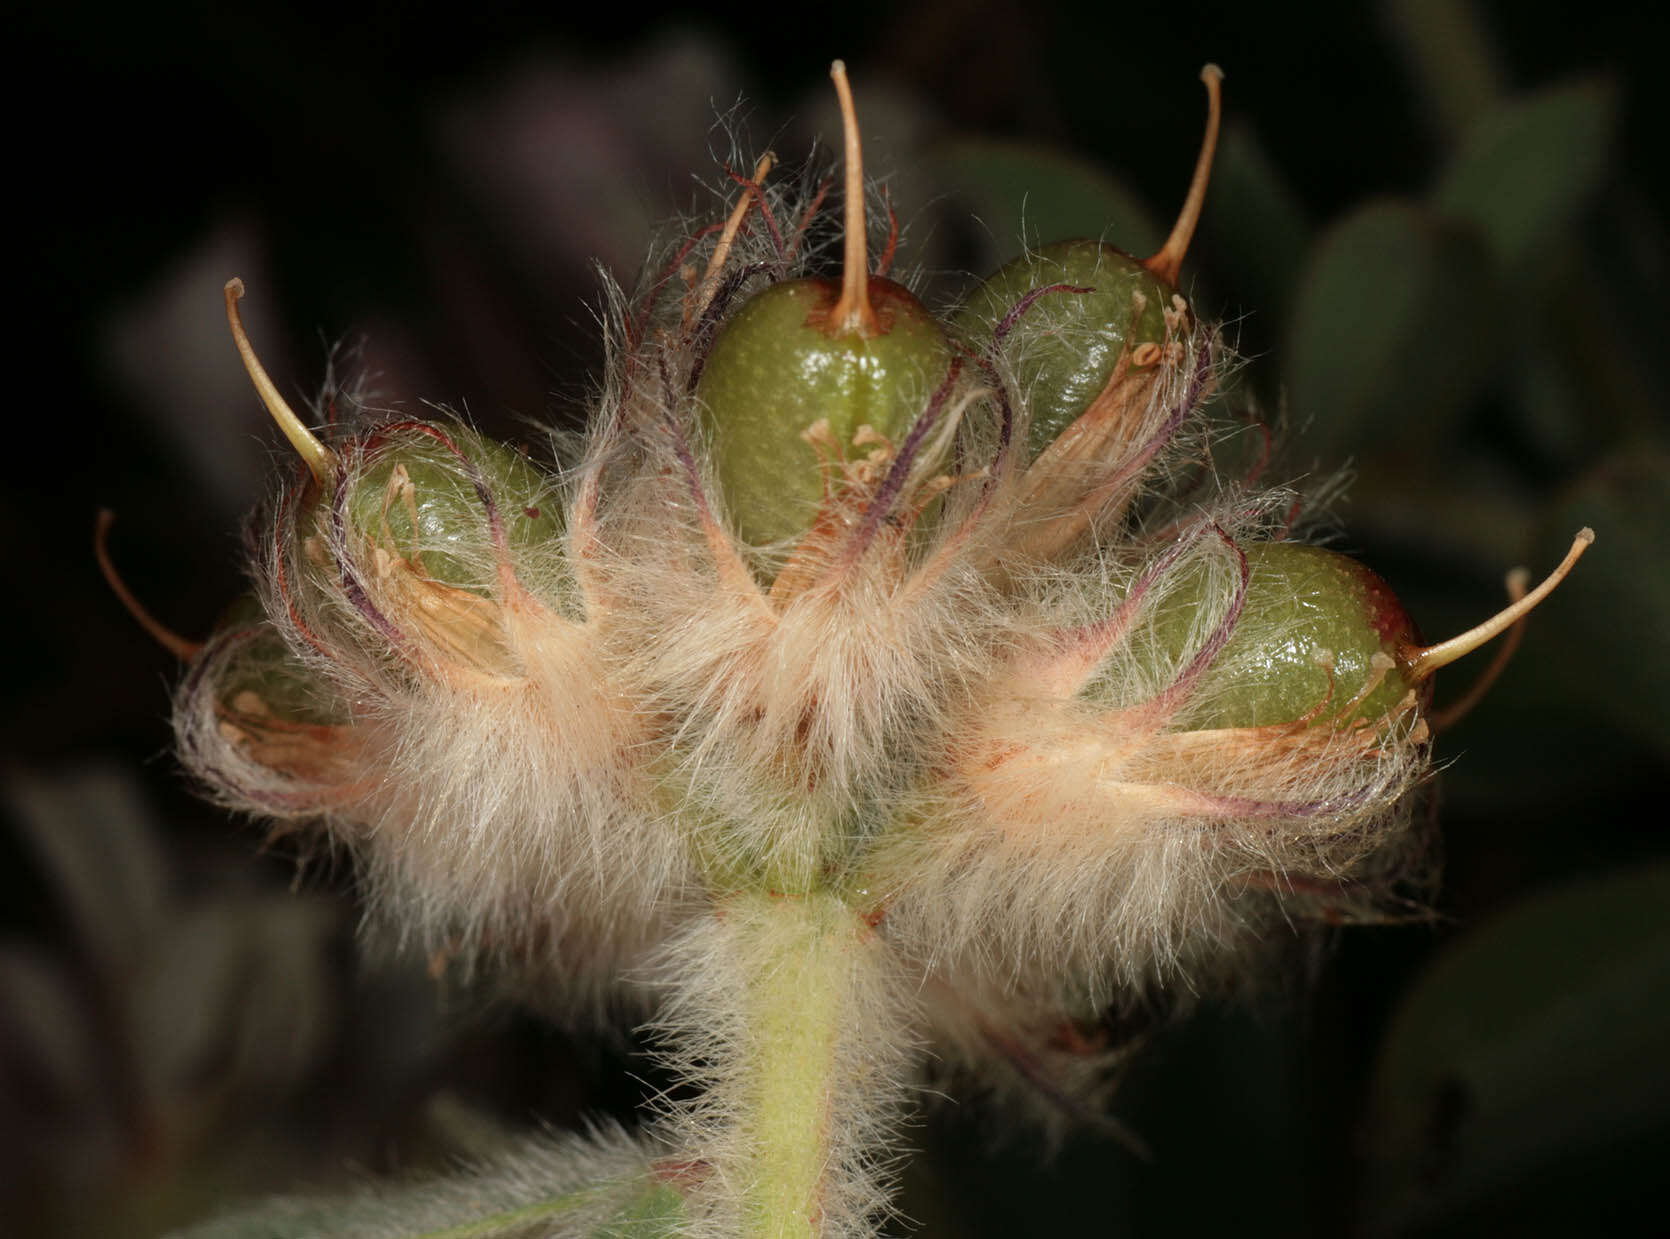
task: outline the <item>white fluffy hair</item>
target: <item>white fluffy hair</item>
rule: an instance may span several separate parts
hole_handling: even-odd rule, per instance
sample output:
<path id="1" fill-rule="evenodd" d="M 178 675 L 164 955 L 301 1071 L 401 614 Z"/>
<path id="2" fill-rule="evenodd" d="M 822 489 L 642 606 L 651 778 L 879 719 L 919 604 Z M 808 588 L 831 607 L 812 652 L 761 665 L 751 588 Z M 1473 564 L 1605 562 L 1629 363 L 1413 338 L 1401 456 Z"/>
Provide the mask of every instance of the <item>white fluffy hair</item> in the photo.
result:
<path id="1" fill-rule="evenodd" d="M 1025 459 L 1029 403 L 1011 362 L 1029 346 L 1024 315 L 1003 348 L 968 339 L 911 439 L 885 445 L 866 482 L 831 474 L 827 523 L 790 545 L 746 546 L 729 523 L 695 389 L 712 338 L 752 291 L 805 273 L 818 250 L 801 242 L 806 186 L 749 186 L 756 226 L 704 277 L 692 266 L 716 250 L 710 228 L 669 240 L 639 292 L 611 294 L 612 363 L 584 442 L 530 486 L 489 470 L 468 427 L 352 419 L 330 432 L 335 473 L 286 485 L 265 512 L 252 565 L 265 617 L 226 627 L 209 642 L 179 690 L 176 717 L 182 758 L 221 801 L 291 829 L 312 822 L 361 864 L 373 912 L 427 952 L 533 973 L 562 991 L 577 1020 L 602 1016 L 625 990 L 632 1006 L 657 1008 L 670 1063 L 706 1088 L 663 1120 L 661 1137 L 706 1168 L 690 1198 L 694 1234 L 734 1234 L 737 1184 L 764 1137 L 743 1119 L 762 1032 L 750 1019 L 762 983 L 795 987 L 810 968 L 841 1011 L 828 1051 L 842 1089 L 821 1199 L 822 1234 L 870 1234 L 885 1201 L 886 1156 L 916 1046 L 930 1043 L 953 1066 L 1014 1073 L 1060 1028 L 1168 985 L 1203 985 L 1260 936 L 1319 908 L 1300 893 L 1323 883 L 1343 892 L 1391 882 L 1428 751 L 1412 705 L 1376 726 L 1212 727 L 1213 649 L 1238 621 L 1245 544 L 1268 537 L 1270 501 L 1228 485 L 1205 495 L 1180 483 L 1214 434 L 1208 405 L 1230 360 L 1220 337 L 1176 303 L 1162 362 L 1114 373 L 1096 433 Z M 446 555 L 470 569 L 464 585 L 428 575 L 418 520 L 410 543 L 352 518 L 377 461 L 419 448 L 474 510 L 444 530 Z M 1199 590 L 1192 640 L 1180 656 L 1144 639 L 1141 618 L 1167 591 Z M 533 546 L 505 534 L 515 511 L 560 511 L 561 531 Z M 383 504 L 425 501 L 406 481 L 390 481 Z M 820 907 L 817 933 L 772 907 Z"/>

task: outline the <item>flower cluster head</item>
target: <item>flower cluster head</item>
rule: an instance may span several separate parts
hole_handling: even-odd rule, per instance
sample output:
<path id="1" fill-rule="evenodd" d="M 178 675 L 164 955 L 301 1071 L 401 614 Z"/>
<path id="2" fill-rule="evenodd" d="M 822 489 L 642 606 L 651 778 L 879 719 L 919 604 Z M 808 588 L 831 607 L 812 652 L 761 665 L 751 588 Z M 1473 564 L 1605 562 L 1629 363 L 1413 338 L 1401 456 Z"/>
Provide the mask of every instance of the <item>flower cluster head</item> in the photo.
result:
<path id="1" fill-rule="evenodd" d="M 538 971 L 584 1011 L 604 1011 L 624 980 L 655 997 L 691 927 L 741 892 L 832 901 L 856 912 L 913 1013 L 913 1037 L 936 1041 L 942 1058 L 975 1066 L 1048 1045 L 1093 1058 L 1089 1043 L 1061 1032 L 1180 978 L 1207 978 L 1275 923 L 1384 911 L 1421 869 L 1410 799 L 1429 771 L 1432 670 L 1515 624 L 1587 545 L 1587 530 L 1554 577 L 1469 635 L 1426 646 L 1384 581 L 1345 556 L 1289 539 L 1296 497 L 1213 469 L 1214 402 L 1233 357 L 1178 286 L 1216 141 L 1220 73 L 1206 69 L 1211 119 L 1188 200 L 1164 249 L 1139 260 L 1102 241 L 1070 241 L 1024 254 L 943 314 L 888 278 L 897 228 L 866 209 L 857 124 L 838 70 L 846 126 L 844 216 L 829 219 L 832 183 L 773 181 L 770 156 L 735 183 L 729 213 L 665 243 L 640 287 L 610 300 L 610 368 L 587 432 L 550 467 L 454 421 L 399 418 L 364 410 L 309 430 L 268 382 L 238 323 L 235 280 L 226 305 L 249 371 L 304 462 L 271 501 L 255 535 L 255 601 L 230 615 L 196 655 L 177 697 L 182 758 L 224 802 L 284 825 L 318 824 L 358 859 L 376 911 L 429 951 Z"/>

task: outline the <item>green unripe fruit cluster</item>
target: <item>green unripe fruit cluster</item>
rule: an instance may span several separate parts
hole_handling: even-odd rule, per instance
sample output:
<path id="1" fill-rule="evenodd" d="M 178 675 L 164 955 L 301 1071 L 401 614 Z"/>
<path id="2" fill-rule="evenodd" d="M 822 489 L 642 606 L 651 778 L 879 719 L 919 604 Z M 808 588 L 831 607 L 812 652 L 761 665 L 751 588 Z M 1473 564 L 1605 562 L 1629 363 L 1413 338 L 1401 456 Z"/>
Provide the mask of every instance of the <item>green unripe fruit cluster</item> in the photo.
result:
<path id="1" fill-rule="evenodd" d="M 1348 713 L 1350 719 L 1378 720 L 1394 710 L 1415 685 L 1400 666 L 1403 655 L 1420 644 L 1411 619 L 1386 582 L 1362 564 L 1328 549 L 1292 543 L 1265 543 L 1245 546 L 1249 572 L 1246 600 L 1237 623 L 1207 672 L 1210 694 L 1201 713 L 1190 715 L 1194 725 L 1206 727 L 1253 727 L 1288 723 L 1307 718 L 1320 722 L 1340 715 L 1376 674 L 1371 662 L 1378 653 L 1394 660 L 1376 687 Z M 1191 652 L 1191 631 L 1206 583 L 1203 578 L 1198 588 L 1186 586 L 1170 594 L 1152 619 L 1155 643 L 1181 665 Z"/>
<path id="2" fill-rule="evenodd" d="M 865 426 L 897 447 L 946 374 L 952 351 L 941 325 L 909 291 L 890 281 L 871 278 L 867 289 L 878 330 L 873 334 L 831 328 L 831 312 L 841 295 L 840 283 L 815 277 L 777 283 L 756 293 L 723 325 L 706 359 L 695 391 L 717 480 L 736 532 L 748 544 L 763 545 L 791 539 L 810 527 L 822 502 L 824 481 L 818 452 L 803 434 L 818 422 L 826 422 L 833 441 L 849 460 L 861 459 L 871 448 L 853 445 L 853 437 Z"/>
<path id="3" fill-rule="evenodd" d="M 954 318 L 953 329 L 977 351 L 990 348 L 996 331 L 1029 294 L 1058 284 L 1089 291 L 1056 290 L 1037 297 L 1012 326 L 999 348 L 1010 360 L 1030 417 L 1027 458 L 1034 459 L 1087 409 L 1107 384 L 1123 351 L 1130 348 L 1135 365 L 1154 364 L 1166 339 L 1165 314 L 1176 291 L 1149 271 L 1142 262 L 1106 242 L 1074 240 L 1053 244 L 1011 261 L 977 287 Z"/>
<path id="4" fill-rule="evenodd" d="M 562 533 L 561 516 L 549 485 L 538 468 L 513 449 L 456 424 L 439 428 L 417 423 L 374 433 L 363 448 L 367 461 L 351 482 L 345 511 L 353 530 L 389 555 L 418 564 L 430 578 L 448 587 L 484 591 L 494 586 L 495 564 L 485 550 L 490 544 L 489 515 L 470 468 L 478 473 L 503 522 L 506 544 L 511 552 L 552 540 Z"/>

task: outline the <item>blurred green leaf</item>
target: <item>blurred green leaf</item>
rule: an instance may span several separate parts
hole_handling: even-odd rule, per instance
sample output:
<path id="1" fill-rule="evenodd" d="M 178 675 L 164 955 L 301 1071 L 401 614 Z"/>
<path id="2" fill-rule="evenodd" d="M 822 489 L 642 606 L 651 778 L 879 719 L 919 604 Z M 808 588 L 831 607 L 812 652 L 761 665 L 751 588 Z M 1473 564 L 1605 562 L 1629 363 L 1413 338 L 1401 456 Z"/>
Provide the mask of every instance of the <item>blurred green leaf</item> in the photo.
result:
<path id="1" fill-rule="evenodd" d="M 295 1084 L 329 1049 L 329 1034 L 336 1012 L 331 989 L 330 952 L 339 921 L 339 908 L 329 900 L 282 892 L 206 900 L 183 906 L 158 934 L 141 965 L 133 970 L 125 998 L 136 1048 L 136 1065 L 156 1098 L 166 1101 L 214 1089 L 234 1098 L 258 1089 L 278 1090 Z"/>
<path id="2" fill-rule="evenodd" d="M 1200 225 L 1211 244 L 1210 264 L 1222 286 L 1234 289 L 1237 302 L 1260 317 L 1280 322 L 1286 316 L 1311 234 L 1311 224 L 1290 184 L 1272 161 L 1250 125 L 1232 122 L 1225 127 Z"/>
<path id="3" fill-rule="evenodd" d="M 931 182 L 954 197 L 986 226 L 993 249 L 987 264 L 994 267 L 1021 252 L 1023 242 L 1031 247 L 1081 237 L 1105 240 L 1131 253 L 1146 254 L 1158 249 L 1166 233 L 1138 196 L 1097 166 L 1039 147 L 1001 141 L 968 139 L 947 143 L 929 154 L 926 161 Z"/>
<path id="4" fill-rule="evenodd" d="M 42 1114 L 41 1110 L 62 1108 L 80 1114 L 88 1124 L 107 1107 L 109 1099 L 100 1095 L 98 1066 L 105 1051 L 89 1026 L 72 978 L 44 953 L 21 944 L 0 944 L 0 1046 L 0 1078 L 14 1072 L 30 1081 L 36 1120 L 57 1119 L 57 1114 Z M 40 1097 L 50 1099 L 43 1107 Z"/>
<path id="5" fill-rule="evenodd" d="M 61 904 L 89 956 L 114 976 L 133 963 L 164 920 L 168 897 L 168 876 L 154 826 L 134 777 L 125 769 L 100 763 L 67 771 L 53 779 L 25 773 L 8 776 L 3 791 L 5 804 L 12 810 L 24 841 L 37 853 Z"/>
<path id="6" fill-rule="evenodd" d="M 1331 228 L 1311 251 L 1298 291 L 1289 338 L 1290 398 L 1295 419 L 1306 428 L 1305 446 L 1330 464 L 1371 447 L 1383 452 L 1390 441 L 1418 456 L 1434 453 L 1451 438 L 1453 418 L 1475 398 L 1494 363 L 1494 281 L 1488 258 L 1474 235 L 1409 202 L 1380 201 L 1361 207 Z"/>
<path id="7" fill-rule="evenodd" d="M 1577 1164 L 1600 1181 L 1588 1184 L 1595 1196 L 1631 1190 L 1631 1184 L 1611 1181 L 1610 1158 L 1656 1133 L 1662 1139 L 1670 1087 L 1670 935 L 1670 866 L 1578 883 L 1526 901 L 1451 946 L 1413 987 L 1391 1025 L 1375 1075 L 1375 1113 L 1369 1129 L 1382 1195 L 1375 1234 L 1430 1233 L 1447 1222 L 1523 1209 Z"/>
<path id="8" fill-rule="evenodd" d="M 1432 194 L 1434 207 L 1478 226 L 1497 255 L 1512 269 L 1531 259 L 1540 245 L 1558 245 L 1607 177 L 1616 118 L 1616 92 L 1608 82 L 1589 80 L 1552 87 L 1503 103 L 1471 125 Z"/>
<path id="9" fill-rule="evenodd" d="M 1548 637 L 1575 655 L 1561 664 L 1569 690 L 1580 694 L 1596 711 L 1660 753 L 1670 754 L 1670 639 L 1667 635 L 1670 601 L 1670 452 L 1660 448 L 1620 452 L 1587 475 L 1548 516 L 1538 552 L 1540 561 L 1555 562 L 1577 529 L 1587 524 L 1596 531 L 1596 542 L 1574 571 L 1573 577 L 1547 604 L 1536 621 Z"/>

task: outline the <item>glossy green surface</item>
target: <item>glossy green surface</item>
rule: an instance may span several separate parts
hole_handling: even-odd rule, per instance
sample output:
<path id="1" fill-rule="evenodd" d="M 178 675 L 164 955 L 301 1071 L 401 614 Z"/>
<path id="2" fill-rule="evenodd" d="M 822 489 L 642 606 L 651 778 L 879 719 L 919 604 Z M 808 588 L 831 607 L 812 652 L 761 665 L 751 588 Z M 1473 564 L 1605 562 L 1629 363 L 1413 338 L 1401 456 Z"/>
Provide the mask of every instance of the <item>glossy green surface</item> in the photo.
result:
<path id="1" fill-rule="evenodd" d="M 347 507 L 352 525 L 386 552 L 407 560 L 419 560 L 430 577 L 448 586 L 486 591 L 494 586 L 496 575 L 487 510 L 463 462 L 438 439 L 416 428 L 398 428 L 367 445 L 368 465 L 354 482 Z M 540 470 L 514 450 L 456 424 L 438 427 L 480 470 L 504 522 L 507 542 L 512 551 L 560 536 L 561 518 L 552 488 Z M 410 479 L 410 493 L 394 482 L 397 467 Z"/>
<path id="2" fill-rule="evenodd" d="M 872 447 L 853 448 L 852 437 L 865 424 L 898 446 L 946 373 L 952 353 L 942 328 L 908 291 L 883 279 L 870 282 L 871 300 L 884 333 L 871 337 L 828 335 L 820 325 L 839 296 L 838 284 L 818 278 L 778 283 L 755 294 L 723 327 L 706 361 L 696 390 L 717 478 L 732 523 L 743 540 L 757 546 L 792 538 L 811 525 L 824 492 L 817 453 L 801 434 L 822 419 L 851 459 L 861 459 Z"/>
<path id="3" fill-rule="evenodd" d="M 332 695 L 291 652 L 276 628 L 269 622 L 259 601 L 252 595 L 243 595 L 227 608 L 216 625 L 216 633 L 251 632 L 220 672 L 216 696 L 222 705 L 244 713 L 251 704 L 244 696 L 252 693 L 267 712 L 288 723 L 327 724 L 344 721 L 340 712 L 333 708 Z"/>
<path id="4" fill-rule="evenodd" d="M 1396 658 L 1399 645 L 1418 641 L 1406 613 L 1383 579 L 1344 554 L 1288 542 L 1245 546 L 1250 573 L 1246 605 L 1232 635 L 1202 681 L 1201 709 L 1190 712 L 1189 723 L 1197 727 L 1248 727 L 1292 722 L 1315 711 L 1319 722 L 1335 714 L 1356 696 L 1371 675 L 1370 660 L 1379 651 Z M 1186 587 L 1171 595 L 1154 616 L 1153 631 L 1159 644 L 1181 663 L 1193 652 L 1188 642 L 1199 592 Z M 1408 693 L 1412 684 L 1394 667 L 1351 717 L 1375 720 L 1394 708 Z M 1314 658 L 1320 649 L 1333 653 L 1334 683 L 1331 698 L 1328 672 Z"/>
<path id="5" fill-rule="evenodd" d="M 954 328 L 977 350 L 989 347 L 994 331 L 1013 308 L 1032 290 L 1060 283 L 1094 290 L 1087 293 L 1053 292 L 1036 300 L 1006 337 L 1002 350 L 1013 366 L 1032 416 L 1028 436 L 1029 459 L 1034 458 L 1083 412 L 1105 386 L 1124 347 L 1149 342 L 1162 344 L 1166 335 L 1163 314 L 1175 291 L 1144 269 L 1138 260 L 1104 242 L 1076 240 L 1050 245 L 1008 263 L 979 286 L 953 320 Z M 1140 310 L 1134 309 L 1133 294 L 1142 293 L 1145 303 Z"/>

